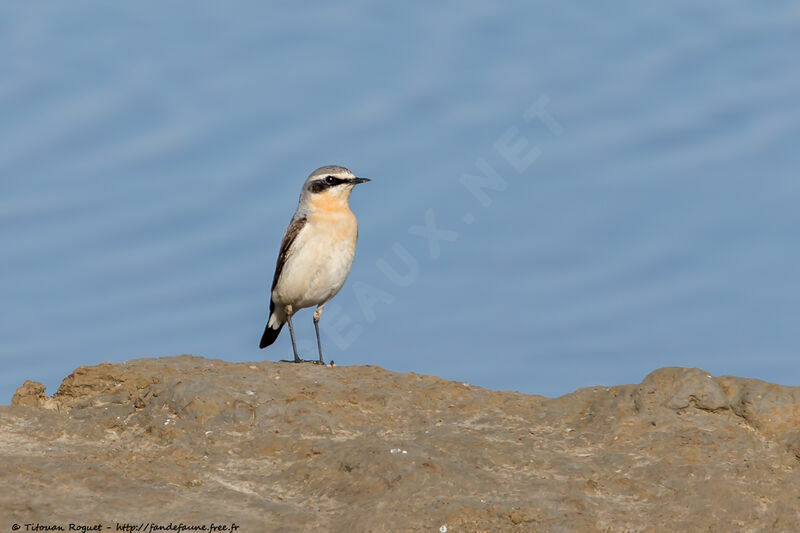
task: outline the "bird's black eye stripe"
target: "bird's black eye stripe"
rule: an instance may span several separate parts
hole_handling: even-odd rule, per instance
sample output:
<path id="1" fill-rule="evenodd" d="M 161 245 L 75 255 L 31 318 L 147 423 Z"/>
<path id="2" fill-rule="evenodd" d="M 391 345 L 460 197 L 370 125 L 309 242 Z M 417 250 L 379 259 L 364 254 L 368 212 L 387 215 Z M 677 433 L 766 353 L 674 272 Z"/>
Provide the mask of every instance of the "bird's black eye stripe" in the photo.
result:
<path id="1" fill-rule="evenodd" d="M 314 181 L 309 185 L 309 190 L 313 193 L 317 193 L 345 182 L 346 180 L 329 175 L 322 179 Z"/>

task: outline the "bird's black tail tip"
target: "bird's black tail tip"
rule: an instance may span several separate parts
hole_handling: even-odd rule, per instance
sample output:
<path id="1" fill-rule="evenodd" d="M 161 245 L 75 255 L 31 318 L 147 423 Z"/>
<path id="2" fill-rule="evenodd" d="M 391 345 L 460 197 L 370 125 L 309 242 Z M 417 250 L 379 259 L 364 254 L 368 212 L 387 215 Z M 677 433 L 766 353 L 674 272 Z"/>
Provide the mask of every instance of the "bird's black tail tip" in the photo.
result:
<path id="1" fill-rule="evenodd" d="M 267 325 L 262 336 L 259 346 L 262 349 L 274 343 L 278 336 L 284 324 L 281 324 L 277 329 L 273 329 Z"/>

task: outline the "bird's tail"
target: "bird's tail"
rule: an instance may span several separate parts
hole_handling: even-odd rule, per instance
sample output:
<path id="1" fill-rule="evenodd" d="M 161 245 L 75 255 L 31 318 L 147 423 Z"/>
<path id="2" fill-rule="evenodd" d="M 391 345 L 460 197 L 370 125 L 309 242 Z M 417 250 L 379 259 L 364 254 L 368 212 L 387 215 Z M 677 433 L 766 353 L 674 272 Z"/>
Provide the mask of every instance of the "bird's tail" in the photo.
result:
<path id="1" fill-rule="evenodd" d="M 283 323 L 281 323 L 277 326 L 277 330 L 267 325 L 262 336 L 260 343 L 260 348 L 264 348 L 274 343 L 278 336 L 283 326 Z"/>
<path id="2" fill-rule="evenodd" d="M 278 319 L 277 315 L 275 312 L 275 305 L 271 300 L 270 305 L 270 315 L 268 321 L 261 339 L 259 347 L 262 349 L 274 343 L 278 336 L 285 322 Z"/>

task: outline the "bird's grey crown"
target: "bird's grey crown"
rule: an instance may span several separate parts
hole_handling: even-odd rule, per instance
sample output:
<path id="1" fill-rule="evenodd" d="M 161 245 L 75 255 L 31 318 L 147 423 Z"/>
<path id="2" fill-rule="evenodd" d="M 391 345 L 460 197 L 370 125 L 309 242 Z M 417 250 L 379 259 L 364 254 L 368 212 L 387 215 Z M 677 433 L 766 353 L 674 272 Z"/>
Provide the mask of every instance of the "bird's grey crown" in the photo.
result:
<path id="1" fill-rule="evenodd" d="M 308 180 L 312 180 L 316 178 L 323 177 L 330 175 L 337 177 L 355 177 L 351 171 L 344 167 L 333 165 L 328 166 L 324 166 L 319 168 L 310 174 Z"/>

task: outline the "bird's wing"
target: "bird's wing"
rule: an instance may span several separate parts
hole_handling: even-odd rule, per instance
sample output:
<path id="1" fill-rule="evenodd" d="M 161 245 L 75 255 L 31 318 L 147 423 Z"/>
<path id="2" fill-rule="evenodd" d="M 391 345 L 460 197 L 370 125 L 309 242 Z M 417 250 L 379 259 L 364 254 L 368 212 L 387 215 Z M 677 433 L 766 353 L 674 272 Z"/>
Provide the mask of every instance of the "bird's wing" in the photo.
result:
<path id="1" fill-rule="evenodd" d="M 288 253 L 298 235 L 305 225 L 308 220 L 304 217 L 293 218 L 284 236 L 282 241 L 272 284 L 271 290 L 274 290 L 276 286 L 286 261 Z"/>

